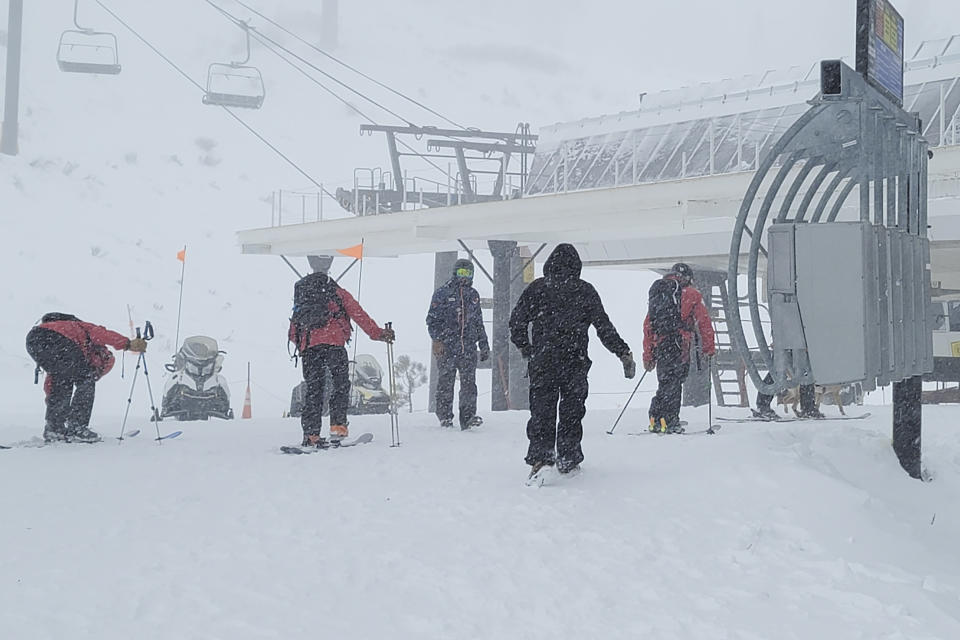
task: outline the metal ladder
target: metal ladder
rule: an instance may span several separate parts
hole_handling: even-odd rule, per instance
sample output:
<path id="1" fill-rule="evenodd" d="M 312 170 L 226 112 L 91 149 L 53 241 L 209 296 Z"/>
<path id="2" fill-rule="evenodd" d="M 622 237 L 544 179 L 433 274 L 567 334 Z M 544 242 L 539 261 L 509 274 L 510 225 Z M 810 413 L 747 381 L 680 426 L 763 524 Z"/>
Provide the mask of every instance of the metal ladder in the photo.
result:
<path id="1" fill-rule="evenodd" d="M 726 407 L 750 407 L 746 383 L 746 370 L 744 364 L 734 349 L 728 328 L 725 309 L 728 298 L 726 283 L 721 283 L 710 288 L 709 313 L 714 327 L 716 354 L 713 360 L 711 375 L 716 398 L 719 406 Z"/>

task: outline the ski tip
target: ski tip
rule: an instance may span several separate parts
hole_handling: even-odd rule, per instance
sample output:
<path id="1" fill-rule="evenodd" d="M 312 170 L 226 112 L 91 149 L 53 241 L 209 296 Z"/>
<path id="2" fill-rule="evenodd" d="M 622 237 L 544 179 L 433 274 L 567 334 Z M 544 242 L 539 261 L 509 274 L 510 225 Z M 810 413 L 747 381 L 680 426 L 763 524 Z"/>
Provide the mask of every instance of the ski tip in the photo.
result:
<path id="1" fill-rule="evenodd" d="M 173 432 L 154 439 L 160 441 L 173 439 L 178 437 L 184 433 L 181 431 L 175 431 Z"/>
<path id="2" fill-rule="evenodd" d="M 281 446 L 280 449 L 281 453 L 285 454 L 298 455 L 302 455 L 308 453 L 299 447 L 291 446 Z"/>

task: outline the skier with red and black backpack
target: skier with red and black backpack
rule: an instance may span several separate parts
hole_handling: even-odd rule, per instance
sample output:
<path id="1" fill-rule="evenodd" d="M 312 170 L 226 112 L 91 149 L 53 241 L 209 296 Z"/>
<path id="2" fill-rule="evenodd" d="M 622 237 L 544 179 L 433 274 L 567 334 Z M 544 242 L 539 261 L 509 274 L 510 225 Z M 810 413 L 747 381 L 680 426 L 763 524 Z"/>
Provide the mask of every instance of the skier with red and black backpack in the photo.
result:
<path id="1" fill-rule="evenodd" d="M 683 383 L 688 374 L 691 349 L 695 336 L 699 335 L 703 354 L 710 358 L 715 354 L 714 330 L 701 294 L 693 285 L 693 270 L 686 263 L 676 263 L 666 275 L 651 286 L 649 293 L 648 313 L 644 322 L 644 344 L 643 363 L 647 371 L 657 370 L 658 390 L 649 408 L 650 431 L 665 433 L 680 433 L 684 431 L 679 419 Z"/>
<path id="2" fill-rule="evenodd" d="M 26 350 L 37 365 L 37 381 L 41 369 L 46 372 L 44 386 L 46 401 L 44 440 L 48 442 L 98 442 L 100 435 L 88 428 L 95 398 L 95 383 L 112 369 L 115 360 L 107 345 L 118 351 L 145 352 L 147 344 L 143 338 L 130 338 L 101 326 L 85 322 L 70 314 L 52 312 L 44 315 L 39 323 L 31 329 L 26 338 Z"/>
<path id="3" fill-rule="evenodd" d="M 351 319 L 373 340 L 392 343 L 396 337 L 392 329 L 379 327 L 352 296 L 324 271 L 317 271 L 301 278 L 295 285 L 293 314 L 290 320 L 288 339 L 295 345 L 296 353 L 302 360 L 302 372 L 306 388 L 304 395 L 301 422 L 303 433 L 303 446 L 324 447 L 327 442 L 321 437 L 322 413 L 326 373 L 329 369 L 333 387 L 329 392 L 330 439 L 336 442 L 348 436 L 347 412 L 350 392 L 349 361 L 345 346 L 352 337 Z"/>

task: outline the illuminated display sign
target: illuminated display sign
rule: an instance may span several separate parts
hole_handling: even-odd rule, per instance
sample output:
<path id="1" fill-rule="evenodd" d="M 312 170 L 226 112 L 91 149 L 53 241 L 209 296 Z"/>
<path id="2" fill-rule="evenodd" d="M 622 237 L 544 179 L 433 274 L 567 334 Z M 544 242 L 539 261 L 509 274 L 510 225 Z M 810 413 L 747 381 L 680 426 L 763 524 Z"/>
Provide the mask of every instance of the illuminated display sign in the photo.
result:
<path id="1" fill-rule="evenodd" d="M 902 17 L 888 0 L 857 0 L 857 34 L 856 69 L 873 85 L 902 107 L 903 100 L 904 38 L 904 22 Z"/>

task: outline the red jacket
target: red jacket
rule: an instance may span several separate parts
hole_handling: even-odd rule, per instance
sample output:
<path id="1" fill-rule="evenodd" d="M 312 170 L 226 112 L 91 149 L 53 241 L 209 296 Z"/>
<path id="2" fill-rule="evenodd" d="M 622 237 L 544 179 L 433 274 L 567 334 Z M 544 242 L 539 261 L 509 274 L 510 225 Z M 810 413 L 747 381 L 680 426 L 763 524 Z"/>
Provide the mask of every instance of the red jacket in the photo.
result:
<path id="1" fill-rule="evenodd" d="M 298 346 L 300 353 L 311 347 L 322 344 L 343 346 L 350 340 L 352 331 L 350 320 L 355 321 L 358 325 L 372 340 L 379 340 L 383 331 L 368 315 L 350 293 L 337 286 L 337 293 L 342 304 L 342 310 L 345 314 L 341 314 L 341 307 L 334 301 L 329 302 L 330 318 L 326 326 L 309 331 L 307 335 L 300 336 L 300 341 L 297 345 L 297 328 L 294 323 L 290 323 L 288 334 L 289 340 Z"/>
<path id="2" fill-rule="evenodd" d="M 42 323 L 38 327 L 59 333 L 77 344 L 89 364 L 98 374 L 98 379 L 102 377 L 112 369 L 115 361 L 113 354 L 104 346 L 110 346 L 117 350 L 127 350 L 130 340 L 125 336 L 107 329 L 101 326 L 77 320 L 64 320 Z"/>
<path id="3" fill-rule="evenodd" d="M 695 288 L 689 285 L 683 288 L 681 296 L 681 315 L 682 327 L 680 332 L 683 342 L 682 357 L 684 362 L 688 362 L 695 330 L 700 334 L 703 354 L 711 357 L 715 352 L 714 332 L 709 314 L 703 302 L 702 294 Z M 655 362 L 654 347 L 659 344 L 661 337 L 654 334 L 648 313 L 644 322 L 643 360 L 646 367 Z"/>

